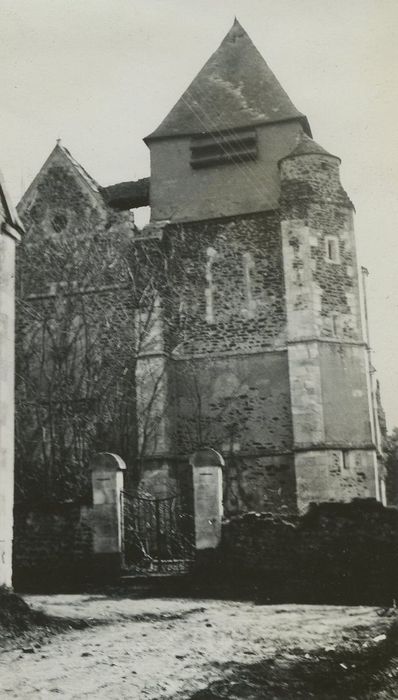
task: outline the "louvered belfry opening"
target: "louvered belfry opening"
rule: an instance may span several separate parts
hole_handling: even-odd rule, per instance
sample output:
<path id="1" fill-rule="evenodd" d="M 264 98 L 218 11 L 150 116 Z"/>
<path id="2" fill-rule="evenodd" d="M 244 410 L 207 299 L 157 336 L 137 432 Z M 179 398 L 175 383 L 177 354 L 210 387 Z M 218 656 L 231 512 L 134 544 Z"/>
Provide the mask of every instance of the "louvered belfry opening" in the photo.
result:
<path id="1" fill-rule="evenodd" d="M 252 128 L 247 128 L 240 130 L 232 130 L 225 132 L 208 133 L 193 136 L 191 140 L 191 165 L 194 169 L 232 163 L 238 163 L 249 160 L 255 160 L 258 155 L 256 130 Z"/>

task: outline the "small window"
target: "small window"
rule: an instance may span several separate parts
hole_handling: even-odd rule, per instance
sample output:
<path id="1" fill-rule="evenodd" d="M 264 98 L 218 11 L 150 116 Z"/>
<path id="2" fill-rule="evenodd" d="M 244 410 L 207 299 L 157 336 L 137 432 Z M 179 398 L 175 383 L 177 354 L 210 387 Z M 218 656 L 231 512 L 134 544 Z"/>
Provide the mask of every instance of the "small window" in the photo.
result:
<path id="1" fill-rule="evenodd" d="M 326 258 L 328 262 L 339 263 L 340 261 L 339 246 L 339 242 L 336 237 L 328 236 L 325 240 L 326 254 Z"/>
<path id="2" fill-rule="evenodd" d="M 350 461 L 348 451 L 343 449 L 342 452 L 342 457 L 343 469 L 345 470 L 349 470 L 350 468 Z"/>
<path id="3" fill-rule="evenodd" d="M 67 218 L 65 214 L 61 213 L 57 213 L 53 218 L 51 222 L 53 228 L 55 232 L 59 233 L 65 229 L 67 225 Z"/>

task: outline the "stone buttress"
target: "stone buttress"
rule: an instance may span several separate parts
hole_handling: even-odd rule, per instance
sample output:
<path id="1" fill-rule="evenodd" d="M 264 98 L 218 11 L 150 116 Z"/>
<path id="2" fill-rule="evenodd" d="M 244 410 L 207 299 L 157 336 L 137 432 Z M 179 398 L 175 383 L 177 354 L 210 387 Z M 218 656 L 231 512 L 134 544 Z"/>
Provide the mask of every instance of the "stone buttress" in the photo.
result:
<path id="1" fill-rule="evenodd" d="M 372 409 L 367 348 L 362 331 L 359 284 L 353 224 L 353 206 L 340 183 L 338 158 L 329 154 L 304 134 L 297 147 L 280 162 L 281 186 L 280 213 L 286 298 L 288 358 L 298 507 L 303 511 L 311 501 L 348 501 L 355 497 L 380 497 L 380 478 L 378 473 L 374 416 Z"/>

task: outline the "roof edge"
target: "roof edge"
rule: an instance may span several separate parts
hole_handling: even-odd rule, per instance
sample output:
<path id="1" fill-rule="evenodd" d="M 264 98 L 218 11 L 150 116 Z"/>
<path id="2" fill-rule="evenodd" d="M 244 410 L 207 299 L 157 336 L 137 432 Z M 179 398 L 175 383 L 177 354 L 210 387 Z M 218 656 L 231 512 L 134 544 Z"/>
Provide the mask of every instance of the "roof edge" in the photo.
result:
<path id="1" fill-rule="evenodd" d="M 25 201 L 35 186 L 42 173 L 51 161 L 55 154 L 60 153 L 69 163 L 73 167 L 74 171 L 80 180 L 90 189 L 94 196 L 98 196 L 102 198 L 100 185 L 94 180 L 80 163 L 75 159 L 67 148 L 63 146 L 60 139 L 57 139 L 55 145 L 40 168 L 17 204 L 17 209 L 19 210 L 23 209 Z"/>
<path id="2" fill-rule="evenodd" d="M 314 150 L 313 152 L 301 153 L 294 153 L 284 156 L 278 161 L 278 165 L 286 160 L 290 160 L 303 157 L 310 156 L 327 157 L 336 160 L 340 163 L 342 162 L 340 157 L 326 152 L 322 153 Z"/>
<path id="3" fill-rule="evenodd" d="M 308 156 L 318 156 L 331 158 L 337 160 L 341 163 L 341 159 L 340 157 L 330 153 L 305 133 L 303 133 L 296 145 L 291 152 L 279 159 L 278 164 L 279 165 L 285 160 Z"/>
<path id="4" fill-rule="evenodd" d="M 228 133 L 232 131 L 236 132 L 247 129 L 248 127 L 255 128 L 261 126 L 271 126 L 277 124 L 297 121 L 301 122 L 304 130 L 307 135 L 312 139 L 312 131 L 307 117 L 303 114 L 300 114 L 296 116 L 272 120 L 261 120 L 237 127 L 221 129 L 217 129 L 214 131 L 192 131 L 176 134 L 164 134 L 156 135 L 156 130 L 147 136 L 143 138 L 144 143 L 148 146 L 150 142 L 156 141 L 176 139 L 195 136 L 199 134 L 212 133 L 216 133 L 220 134 L 224 133 Z"/>

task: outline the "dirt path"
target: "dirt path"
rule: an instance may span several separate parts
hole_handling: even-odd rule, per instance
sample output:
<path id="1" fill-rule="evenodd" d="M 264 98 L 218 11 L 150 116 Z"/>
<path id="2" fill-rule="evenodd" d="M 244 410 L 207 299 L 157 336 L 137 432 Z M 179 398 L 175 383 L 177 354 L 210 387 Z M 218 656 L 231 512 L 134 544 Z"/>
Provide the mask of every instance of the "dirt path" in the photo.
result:
<path id="1" fill-rule="evenodd" d="M 199 691 L 222 678 L 226 664 L 251 664 L 283 654 L 285 659 L 298 653 L 309 656 L 317 649 L 330 649 L 342 643 L 360 630 L 369 635 L 381 634 L 388 622 L 378 617 L 374 609 L 365 607 L 299 606 L 257 606 L 251 603 L 207 600 L 165 599 L 116 599 L 105 596 L 55 595 L 51 596 L 30 596 L 26 598 L 30 604 L 54 615 L 90 619 L 93 626 L 83 630 L 73 630 L 49 639 L 45 644 L 33 651 L 20 649 L 0 654 L 0 697 L 23 698 L 48 698 L 58 694 L 66 698 L 134 698 L 187 700 Z"/>

